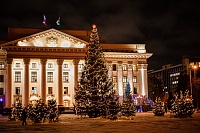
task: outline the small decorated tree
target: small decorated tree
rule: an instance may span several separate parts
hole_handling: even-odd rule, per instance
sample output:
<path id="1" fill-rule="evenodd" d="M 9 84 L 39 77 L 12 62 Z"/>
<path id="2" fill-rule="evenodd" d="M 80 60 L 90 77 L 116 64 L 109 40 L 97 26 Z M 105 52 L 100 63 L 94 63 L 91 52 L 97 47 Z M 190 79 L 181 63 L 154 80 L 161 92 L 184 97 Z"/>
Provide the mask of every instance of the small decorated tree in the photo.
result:
<path id="1" fill-rule="evenodd" d="M 155 103 L 155 110 L 154 108 L 153 112 L 155 115 L 156 116 L 164 116 L 165 111 L 164 104 L 161 100 L 160 97 L 158 98 L 156 98 Z"/>
<path id="2" fill-rule="evenodd" d="M 115 91 L 113 91 L 113 92 L 106 96 L 106 97 L 104 98 L 108 100 L 105 100 L 106 104 L 106 110 L 105 108 L 106 113 L 106 117 L 111 120 L 116 120 L 118 118 L 118 114 L 120 111 L 120 104 L 118 100 L 120 98 L 115 95 Z"/>
<path id="3" fill-rule="evenodd" d="M 171 109 L 170 116 L 171 117 L 179 118 L 192 117 L 192 115 L 194 112 L 193 102 L 192 102 L 193 100 L 191 96 L 189 96 L 189 92 L 187 89 L 184 94 L 183 92 L 182 94 L 182 91 L 180 91 L 180 97 L 177 92 L 176 95 L 175 93 L 174 100 L 172 100 L 172 105 Z"/>
<path id="4" fill-rule="evenodd" d="M 13 106 L 11 114 L 9 117 L 10 120 L 21 120 L 22 112 L 23 109 L 21 101 L 20 102 L 19 97 L 17 97 Z"/>
<path id="5" fill-rule="evenodd" d="M 122 103 L 121 110 L 122 116 L 126 116 L 128 118 L 132 116 L 135 116 L 136 110 L 136 106 L 135 108 L 134 101 L 132 99 L 131 91 L 129 90 L 131 90 L 129 82 L 127 82 L 125 90 L 124 98 Z"/>
<path id="6" fill-rule="evenodd" d="M 27 109 L 28 117 L 35 123 L 41 123 L 43 118 L 45 117 L 45 114 L 46 110 L 45 105 L 42 99 L 38 100 L 29 102 L 28 107 L 27 105 Z"/>
<path id="7" fill-rule="evenodd" d="M 51 96 L 48 98 L 47 111 L 44 111 L 47 113 L 45 115 L 49 122 L 58 121 L 59 113 L 58 111 L 56 99 L 52 96 Z"/>

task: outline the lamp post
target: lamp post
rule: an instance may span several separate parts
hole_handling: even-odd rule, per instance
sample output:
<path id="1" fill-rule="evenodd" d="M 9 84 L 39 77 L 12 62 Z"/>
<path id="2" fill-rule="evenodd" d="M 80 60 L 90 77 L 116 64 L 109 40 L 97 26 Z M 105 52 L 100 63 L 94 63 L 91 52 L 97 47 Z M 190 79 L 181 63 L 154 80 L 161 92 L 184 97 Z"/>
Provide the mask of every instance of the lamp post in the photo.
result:
<path id="1" fill-rule="evenodd" d="M 192 97 L 192 80 L 191 71 L 193 68 L 194 72 L 194 80 L 195 78 L 195 73 L 196 75 L 195 71 L 197 68 L 196 64 L 195 66 L 194 64 L 190 69 L 190 83 L 191 95 Z"/>

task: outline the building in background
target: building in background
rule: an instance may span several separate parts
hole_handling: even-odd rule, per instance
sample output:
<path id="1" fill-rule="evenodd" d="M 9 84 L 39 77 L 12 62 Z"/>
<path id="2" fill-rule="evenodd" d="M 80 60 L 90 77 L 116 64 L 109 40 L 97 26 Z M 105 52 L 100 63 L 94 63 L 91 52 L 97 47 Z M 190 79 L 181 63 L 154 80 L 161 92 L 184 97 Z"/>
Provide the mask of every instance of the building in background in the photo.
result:
<path id="1" fill-rule="evenodd" d="M 27 105 L 30 99 L 37 95 L 46 102 L 48 96 L 54 95 L 57 100 L 58 105 L 73 106 L 74 100 L 74 94 L 81 72 L 82 67 L 83 67 L 89 39 L 90 31 L 84 30 L 65 30 L 47 29 L 13 28 L 9 28 L 8 33 L 8 41 L 1 44 L 0 55 L 0 101 L 4 107 L 11 107 L 16 97 L 20 98 L 23 105 Z M 129 82 L 133 92 L 135 95 L 148 97 L 147 70 L 147 60 L 153 53 L 146 53 L 145 44 L 111 44 L 101 43 L 103 48 L 109 71 L 109 76 L 115 85 L 114 88 L 122 100 L 126 83 Z M 106 42 L 102 38 L 100 42 Z"/>
<path id="2" fill-rule="evenodd" d="M 159 91 L 163 92 L 164 96 L 164 101 L 168 101 L 169 93 L 170 91 L 172 94 L 177 91 L 176 90 L 178 86 L 180 76 L 185 74 L 188 76 L 189 84 L 187 87 L 190 91 L 190 94 L 193 90 L 194 92 L 192 85 L 194 79 L 196 75 L 198 70 L 200 67 L 200 57 L 198 56 L 183 56 L 183 59 L 181 64 L 175 65 L 169 64 L 162 66 L 162 69 L 156 70 L 149 70 L 148 73 L 148 77 L 155 77 L 160 80 L 162 84 L 162 88 Z M 193 97 L 194 99 L 194 94 Z"/>

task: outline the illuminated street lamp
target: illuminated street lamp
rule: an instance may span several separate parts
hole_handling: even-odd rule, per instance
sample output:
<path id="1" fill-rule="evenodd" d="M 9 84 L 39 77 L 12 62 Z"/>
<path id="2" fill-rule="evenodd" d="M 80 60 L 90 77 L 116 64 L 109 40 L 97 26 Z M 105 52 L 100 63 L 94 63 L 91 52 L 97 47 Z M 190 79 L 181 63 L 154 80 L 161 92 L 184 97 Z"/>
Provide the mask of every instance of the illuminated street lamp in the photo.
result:
<path id="1" fill-rule="evenodd" d="M 195 78 L 195 71 L 197 68 L 196 64 L 195 66 L 194 64 L 190 69 L 190 82 L 191 94 L 192 97 L 192 82 L 191 71 L 193 68 L 194 72 L 194 80 Z"/>

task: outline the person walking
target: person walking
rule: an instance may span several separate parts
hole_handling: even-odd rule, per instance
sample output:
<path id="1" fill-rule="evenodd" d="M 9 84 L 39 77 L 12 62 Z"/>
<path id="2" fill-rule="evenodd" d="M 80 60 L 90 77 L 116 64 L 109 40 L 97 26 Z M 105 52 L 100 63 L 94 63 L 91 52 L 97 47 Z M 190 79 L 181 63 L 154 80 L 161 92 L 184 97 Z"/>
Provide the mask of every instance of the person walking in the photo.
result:
<path id="1" fill-rule="evenodd" d="M 168 110 L 168 109 L 167 105 L 168 106 L 166 101 L 164 105 L 165 111 L 166 114 Z"/>
<path id="2" fill-rule="evenodd" d="M 22 125 L 27 125 L 27 124 L 26 120 L 27 116 L 26 108 L 25 107 L 22 111 Z"/>

